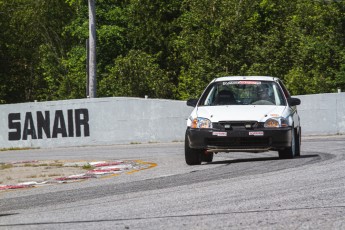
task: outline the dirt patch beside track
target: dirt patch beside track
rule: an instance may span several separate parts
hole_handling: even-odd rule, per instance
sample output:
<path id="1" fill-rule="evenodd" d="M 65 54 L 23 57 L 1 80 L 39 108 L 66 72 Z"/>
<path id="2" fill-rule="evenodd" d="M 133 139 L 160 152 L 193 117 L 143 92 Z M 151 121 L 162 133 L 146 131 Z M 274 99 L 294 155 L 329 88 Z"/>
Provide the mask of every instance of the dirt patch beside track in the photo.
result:
<path id="1" fill-rule="evenodd" d="M 112 176 L 124 173 L 131 173 L 156 166 L 156 163 L 143 162 L 138 160 L 124 161 L 68 161 L 56 160 L 54 161 L 27 161 L 7 163 L 0 163 L 0 190 L 5 190 L 40 186 L 48 184 L 73 182 L 88 179 L 98 178 L 106 176 Z"/>

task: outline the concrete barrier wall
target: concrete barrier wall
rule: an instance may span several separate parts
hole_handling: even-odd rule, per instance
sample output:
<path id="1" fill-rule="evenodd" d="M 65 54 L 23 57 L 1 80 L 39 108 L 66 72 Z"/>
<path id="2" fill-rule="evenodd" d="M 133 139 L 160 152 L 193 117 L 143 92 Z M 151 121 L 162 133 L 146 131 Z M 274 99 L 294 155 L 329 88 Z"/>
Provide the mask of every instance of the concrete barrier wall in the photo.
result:
<path id="1" fill-rule="evenodd" d="M 183 101 L 152 99 L 130 98 L 98 98 L 94 99 L 87 99 L 45 102 L 0 105 L 0 148 L 23 147 L 39 147 L 44 148 L 70 146 L 101 145 L 137 143 L 183 141 L 186 124 L 186 120 L 192 109 Z M 302 103 L 298 108 L 301 120 L 304 135 L 322 135 L 345 134 L 345 92 L 335 94 L 324 94 L 296 96 L 301 99 Z"/>
<path id="2" fill-rule="evenodd" d="M 4 105 L 0 105 L 0 148 L 23 147 L 51 147 L 74 146 L 119 144 L 128 143 L 165 142 L 180 141 L 184 140 L 184 135 L 186 123 L 186 119 L 191 111 L 192 107 L 187 107 L 185 101 L 132 98 L 97 98 L 95 99 L 87 99 L 45 102 L 28 103 Z"/>
<path id="3" fill-rule="evenodd" d="M 326 135 L 345 134 L 345 93 L 333 93 L 329 94 L 321 94 L 309 95 L 295 96 L 300 98 L 302 102 L 298 109 L 301 120 L 302 130 L 302 135 Z"/>

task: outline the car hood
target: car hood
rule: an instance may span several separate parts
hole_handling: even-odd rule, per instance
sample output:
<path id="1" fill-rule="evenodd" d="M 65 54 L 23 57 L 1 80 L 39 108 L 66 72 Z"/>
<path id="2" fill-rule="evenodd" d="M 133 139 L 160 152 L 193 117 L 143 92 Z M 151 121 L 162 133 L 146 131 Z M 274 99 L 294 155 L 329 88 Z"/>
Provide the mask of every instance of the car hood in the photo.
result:
<path id="1" fill-rule="evenodd" d="M 272 117 L 279 117 L 283 115 L 286 106 L 264 105 L 229 105 L 227 106 L 206 106 L 198 107 L 196 112 L 198 117 L 202 117 L 207 118 L 211 120 L 211 122 L 228 121 L 256 121 L 263 122 Z"/>

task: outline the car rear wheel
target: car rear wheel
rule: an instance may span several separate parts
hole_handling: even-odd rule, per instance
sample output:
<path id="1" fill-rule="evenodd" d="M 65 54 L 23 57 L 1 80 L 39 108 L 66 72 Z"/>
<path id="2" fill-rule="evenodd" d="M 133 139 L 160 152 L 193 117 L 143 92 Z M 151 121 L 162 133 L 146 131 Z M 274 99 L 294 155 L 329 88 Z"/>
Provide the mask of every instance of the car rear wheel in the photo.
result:
<path id="1" fill-rule="evenodd" d="M 292 129 L 291 134 L 291 147 L 289 147 L 283 150 L 279 150 L 278 152 L 279 154 L 279 158 L 282 159 L 291 159 L 295 157 L 296 155 L 296 144 L 299 145 L 299 140 L 297 144 L 296 142 L 296 139 L 300 140 L 298 139 L 300 138 L 296 137 L 296 133 L 294 129 Z"/>
<path id="2" fill-rule="evenodd" d="M 203 155 L 203 150 L 197 149 L 193 149 L 189 147 L 189 141 L 187 135 L 185 137 L 185 160 L 188 165 L 200 165 L 203 159 L 201 158 L 203 158 L 202 153 Z"/>

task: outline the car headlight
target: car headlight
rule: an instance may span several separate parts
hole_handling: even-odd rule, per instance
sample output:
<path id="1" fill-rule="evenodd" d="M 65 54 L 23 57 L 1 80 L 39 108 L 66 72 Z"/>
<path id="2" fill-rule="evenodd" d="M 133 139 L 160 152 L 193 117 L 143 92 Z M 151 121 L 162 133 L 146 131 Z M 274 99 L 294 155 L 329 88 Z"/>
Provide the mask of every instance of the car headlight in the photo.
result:
<path id="1" fill-rule="evenodd" d="M 289 124 L 287 119 L 282 117 L 278 117 L 280 118 L 271 118 L 267 120 L 266 121 L 264 125 L 265 128 L 273 128 L 286 127 L 290 126 L 287 124 Z"/>
<path id="2" fill-rule="evenodd" d="M 200 117 L 197 117 L 192 120 L 191 128 L 212 128 L 212 123 L 209 119 Z"/>

